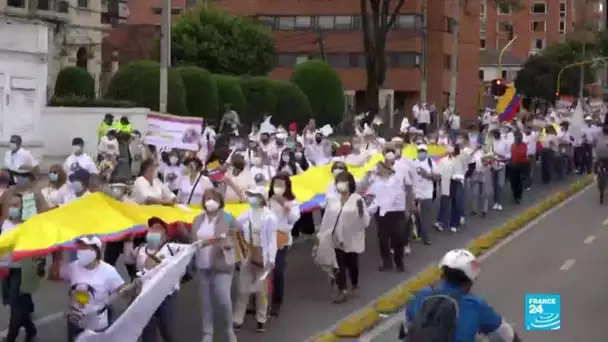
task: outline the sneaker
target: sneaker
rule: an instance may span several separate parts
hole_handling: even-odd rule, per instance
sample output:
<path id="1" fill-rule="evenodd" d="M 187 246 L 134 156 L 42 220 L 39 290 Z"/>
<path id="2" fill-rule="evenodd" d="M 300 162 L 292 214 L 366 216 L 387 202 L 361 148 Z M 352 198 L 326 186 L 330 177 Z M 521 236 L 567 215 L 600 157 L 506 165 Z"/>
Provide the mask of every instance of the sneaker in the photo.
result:
<path id="1" fill-rule="evenodd" d="M 214 335 L 204 335 L 201 341 L 202 342 L 212 342 L 214 341 L 213 336 Z"/>
<path id="2" fill-rule="evenodd" d="M 460 220 L 460 224 L 463 225 L 466 223 L 466 218 L 463 216 L 461 216 Z"/>
<path id="3" fill-rule="evenodd" d="M 492 207 L 493 210 L 498 210 L 498 203 L 495 203 Z"/>
<path id="4" fill-rule="evenodd" d="M 440 232 L 444 231 L 443 230 L 443 229 L 442 225 L 438 222 L 437 221 L 434 225 L 435 228 Z"/>
<path id="5" fill-rule="evenodd" d="M 530 191 L 531 191 L 531 187 L 528 187 L 523 190 L 527 192 Z"/>
<path id="6" fill-rule="evenodd" d="M 455 227 L 451 227 L 450 230 L 451 232 L 456 233 L 458 230 L 459 229 Z"/>
<path id="7" fill-rule="evenodd" d="M 347 298 L 346 293 L 346 291 L 341 291 L 337 293 L 334 298 L 333 301 L 335 304 L 340 304 L 346 302 Z"/>
<path id="8" fill-rule="evenodd" d="M 502 211 L 503 209 L 502 205 L 501 204 L 497 204 L 497 206 L 496 210 L 498 211 Z"/>
<path id="9" fill-rule="evenodd" d="M 265 327 L 265 323 L 259 322 L 257 322 L 256 331 L 256 332 L 261 333 L 266 331 Z"/>
<path id="10" fill-rule="evenodd" d="M 404 248 L 404 254 L 406 255 L 410 255 L 411 253 L 411 247 L 408 245 L 407 244 Z"/>

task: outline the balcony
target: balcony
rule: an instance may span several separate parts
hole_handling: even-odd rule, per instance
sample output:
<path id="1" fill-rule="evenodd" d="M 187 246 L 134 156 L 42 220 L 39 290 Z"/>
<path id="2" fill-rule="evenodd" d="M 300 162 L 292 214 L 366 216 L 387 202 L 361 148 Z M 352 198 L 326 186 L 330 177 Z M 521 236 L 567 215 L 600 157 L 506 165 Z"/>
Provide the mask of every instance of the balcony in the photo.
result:
<path id="1" fill-rule="evenodd" d="M 5 11 L 7 15 L 21 17 L 30 19 L 33 18 L 45 21 L 60 23 L 66 23 L 70 21 L 69 10 L 69 0 L 7 0 L 7 6 Z M 36 4 L 36 8 L 28 8 L 32 4 Z"/>

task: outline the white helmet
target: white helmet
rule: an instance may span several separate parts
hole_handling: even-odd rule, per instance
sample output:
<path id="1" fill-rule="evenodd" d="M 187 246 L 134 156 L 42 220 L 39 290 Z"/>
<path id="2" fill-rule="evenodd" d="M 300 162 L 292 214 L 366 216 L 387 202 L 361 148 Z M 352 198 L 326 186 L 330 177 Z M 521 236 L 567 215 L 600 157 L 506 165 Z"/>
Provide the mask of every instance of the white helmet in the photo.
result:
<path id="1" fill-rule="evenodd" d="M 467 250 L 461 249 L 456 249 L 448 252 L 442 259 L 439 263 L 438 267 L 447 267 L 453 269 L 462 271 L 472 282 L 478 277 L 480 273 L 479 264 L 476 260 L 476 257 L 472 253 Z"/>

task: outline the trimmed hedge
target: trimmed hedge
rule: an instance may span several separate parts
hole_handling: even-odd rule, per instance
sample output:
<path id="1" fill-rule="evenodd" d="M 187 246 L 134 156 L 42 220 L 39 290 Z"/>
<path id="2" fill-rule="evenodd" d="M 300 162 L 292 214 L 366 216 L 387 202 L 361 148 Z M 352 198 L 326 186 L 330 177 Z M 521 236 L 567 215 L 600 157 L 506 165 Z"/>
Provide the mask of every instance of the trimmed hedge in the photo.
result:
<path id="1" fill-rule="evenodd" d="M 181 77 L 186 93 L 186 103 L 189 115 L 203 117 L 212 117 L 217 115 L 218 111 L 218 93 L 216 84 L 213 80 L 210 73 L 206 70 L 202 68 L 191 66 L 181 67 L 176 69 Z"/>
<path id="2" fill-rule="evenodd" d="M 291 82 L 287 81 L 274 81 L 273 84 L 277 100 L 273 118 L 273 122 L 286 126 L 292 122 L 296 122 L 299 128 L 300 127 L 306 124 L 311 117 L 311 109 L 309 101 L 306 95 L 301 89 Z"/>
<path id="3" fill-rule="evenodd" d="M 318 125 L 331 124 L 333 125 L 338 123 L 342 120 L 345 110 L 344 92 L 340 78 L 338 74 L 334 68 L 326 62 L 319 60 L 310 60 L 296 66 L 290 80 L 295 84 L 305 93 L 308 98 L 313 115 Z"/>
<path id="4" fill-rule="evenodd" d="M 105 97 L 110 99 L 132 101 L 138 106 L 149 108 L 158 112 L 159 107 L 160 69 L 160 63 L 152 61 L 137 61 L 130 63 L 123 67 L 115 74 L 110 83 Z M 168 69 L 168 98 L 167 111 L 172 114 L 185 115 L 189 113 L 186 104 L 186 93 L 182 79 L 179 74 L 175 69 Z"/>
<path id="5" fill-rule="evenodd" d="M 130 101 L 126 101 L 107 99 L 91 99 L 75 96 L 68 96 L 66 97 L 55 97 L 51 98 L 48 105 L 54 107 L 107 107 L 124 108 L 128 108 L 137 107 L 137 105 Z"/>
<path id="6" fill-rule="evenodd" d="M 53 97 L 66 97 L 75 96 L 86 99 L 95 99 L 95 81 L 92 75 L 86 70 L 82 68 L 74 66 L 69 66 L 64 68 L 58 73 L 54 88 L 54 93 Z"/>
<path id="7" fill-rule="evenodd" d="M 241 88 L 239 78 L 234 76 L 212 74 L 212 78 L 216 84 L 218 96 L 218 109 L 217 118 L 220 118 L 224 112 L 226 104 L 230 104 L 237 113 L 246 113 L 247 105 L 245 96 Z"/>
<path id="8" fill-rule="evenodd" d="M 275 113 L 277 102 L 277 97 L 273 81 L 266 77 L 242 77 L 240 80 L 240 85 L 246 101 L 246 110 L 243 114 L 247 122 L 260 122 L 265 115 L 274 115 Z"/>

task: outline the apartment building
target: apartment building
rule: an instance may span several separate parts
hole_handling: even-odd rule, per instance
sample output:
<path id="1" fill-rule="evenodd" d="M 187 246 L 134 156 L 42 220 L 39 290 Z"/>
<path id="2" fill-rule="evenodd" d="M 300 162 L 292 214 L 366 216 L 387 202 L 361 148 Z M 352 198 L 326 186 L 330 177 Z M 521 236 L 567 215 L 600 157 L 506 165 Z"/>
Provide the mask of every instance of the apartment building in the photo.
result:
<path id="1" fill-rule="evenodd" d="M 89 71 L 96 81 L 96 89 L 98 89 L 101 70 L 101 44 L 104 33 L 110 26 L 101 22 L 102 7 L 101 0 L 38 0 L 34 2 L 26 0 L 0 0 L 0 14 L 9 24 L 11 19 L 18 21 L 45 23 L 49 30 L 48 42 L 47 97 L 51 95 L 57 74 L 64 66 L 75 65 L 81 67 Z M 33 3 L 38 5 L 34 8 L 28 7 Z M 23 40 L 30 39 L 24 35 Z M 19 34 L 19 30 L 15 30 L 16 34 Z"/>

